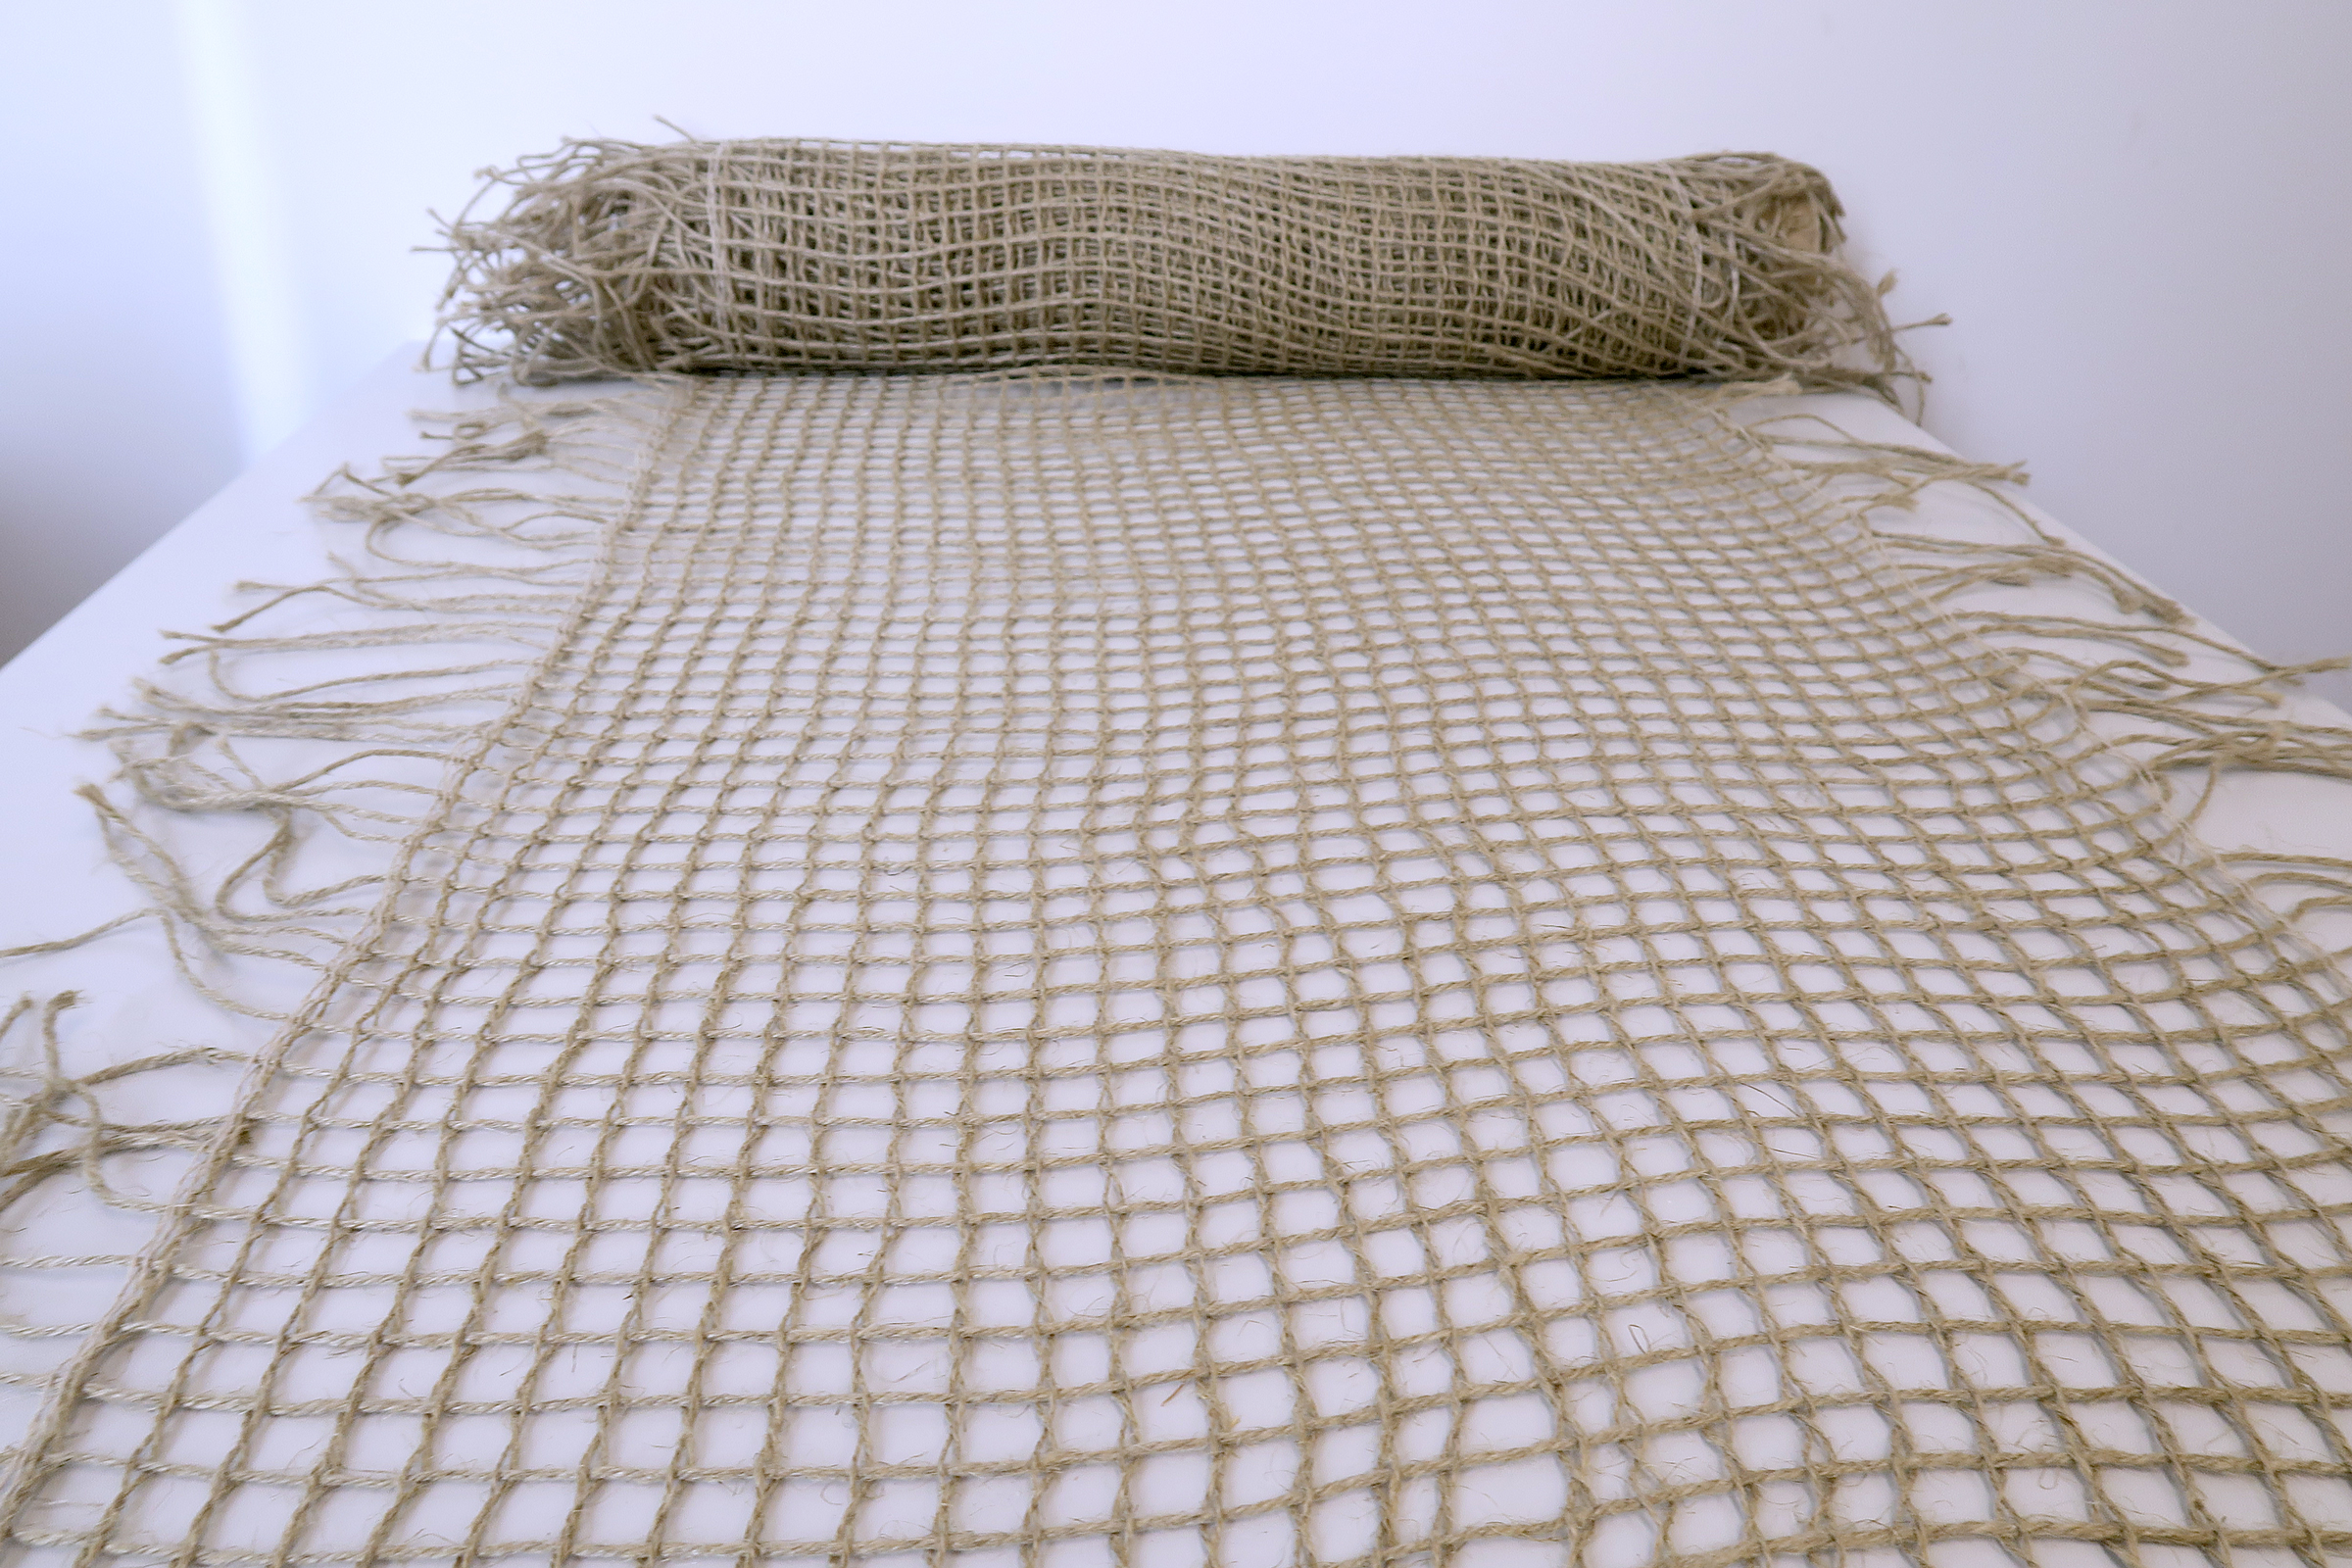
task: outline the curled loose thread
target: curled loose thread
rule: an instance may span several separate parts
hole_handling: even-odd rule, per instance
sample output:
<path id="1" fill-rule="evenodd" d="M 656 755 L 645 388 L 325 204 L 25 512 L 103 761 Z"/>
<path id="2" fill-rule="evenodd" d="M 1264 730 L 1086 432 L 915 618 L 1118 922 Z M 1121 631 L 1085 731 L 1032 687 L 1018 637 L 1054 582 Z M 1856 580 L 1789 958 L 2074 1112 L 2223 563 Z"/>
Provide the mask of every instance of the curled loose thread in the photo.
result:
<path id="1" fill-rule="evenodd" d="M 95 787 L 85 785 L 76 793 L 93 807 L 115 866 L 150 901 L 143 906 L 70 937 L 0 950 L 0 960 L 71 951 L 137 921 L 155 918 L 176 968 L 195 993 L 228 1012 L 280 1020 L 287 1014 L 247 1004 L 205 979 L 186 934 L 192 931 L 203 947 L 217 954 L 281 959 L 316 971 L 324 967 L 320 957 L 288 948 L 263 946 L 236 930 L 270 930 L 280 940 L 333 941 L 328 933 L 295 924 L 297 917 L 324 918 L 348 911 L 294 909 L 275 915 L 247 915 L 226 908 L 225 896 L 257 873 L 272 878 L 287 835 L 283 821 L 268 845 L 234 868 L 214 900 L 204 899 L 174 858 L 135 825 Z M 325 898 L 373 879 L 356 879 L 333 888 L 318 890 L 305 897 Z"/>
<path id="2" fill-rule="evenodd" d="M 75 1076 L 65 1071 L 58 1034 L 58 1018 L 81 999 L 68 990 L 39 1003 L 26 994 L 0 1020 L 0 1039 L 5 1039 L 24 1017 L 37 1011 L 38 1067 L 0 1072 L 0 1076 L 32 1079 L 35 1087 L 24 1095 L 0 1101 L 0 1213 L 45 1182 L 70 1171 L 79 1171 L 90 1190 L 110 1206 L 149 1211 L 163 1207 L 118 1193 L 105 1181 L 101 1163 L 108 1155 L 156 1149 L 198 1150 L 219 1133 L 224 1117 L 140 1123 L 118 1123 L 107 1118 L 94 1093 L 100 1086 L 146 1072 L 186 1065 L 249 1062 L 251 1057 L 217 1048 L 195 1047 L 148 1055 Z M 69 1147 L 38 1151 L 33 1147 L 53 1128 L 73 1128 L 78 1135 Z"/>
<path id="3" fill-rule="evenodd" d="M 338 773 L 361 762 L 400 759 L 446 764 L 446 753 L 416 748 L 374 747 L 337 759 L 304 774 L 277 780 L 267 779 L 244 761 L 227 738 L 207 736 L 221 765 L 207 765 L 178 748 L 158 756 L 143 756 L 126 747 L 119 748 L 123 777 L 146 801 L 178 813 L 301 811 L 350 837 L 380 840 L 388 835 L 370 830 L 367 823 L 409 831 L 421 819 L 414 812 L 392 811 L 338 798 L 338 792 L 391 793 L 436 799 L 439 790 L 427 784 L 381 778 L 336 779 Z"/>
<path id="4" fill-rule="evenodd" d="M 2156 593 L 2106 563 L 2061 543 L 2014 545 L 1984 544 L 1881 531 L 1882 541 L 1911 550 L 1964 558 L 1959 564 L 1939 569 L 1916 571 L 1913 586 L 1931 599 L 1940 600 L 1982 584 L 2024 586 L 2033 581 L 2071 577 L 2089 581 L 2103 588 L 2121 612 L 2150 614 L 2169 628 L 2193 618 L 2178 603 Z"/>
<path id="5" fill-rule="evenodd" d="M 2352 910 L 2352 859 L 2320 855 L 2244 851 L 2227 854 L 2220 858 L 2239 870 L 2240 877 L 2249 887 L 2259 889 L 2317 889 L 2291 906 L 2285 916 L 2293 921 L 2324 910 Z"/>
<path id="6" fill-rule="evenodd" d="M 301 586 L 243 581 L 237 591 L 271 593 L 272 598 L 210 628 L 216 635 L 233 631 L 268 611 L 294 600 L 315 595 L 338 599 L 362 609 L 440 615 L 484 612 L 534 614 L 547 611 L 546 584 L 572 585 L 555 574 L 575 569 L 575 563 L 560 560 L 505 567 L 479 564 L 418 568 L 405 573 L 366 575 L 337 556 L 329 558 L 345 576 Z M 419 582 L 512 582 L 522 587 L 503 594 L 429 595 L 395 591 Z M 247 645 L 230 637 L 168 633 L 170 637 L 202 645 L 174 651 L 163 662 L 174 663 L 217 648 L 233 649 Z"/>
<path id="7" fill-rule="evenodd" d="M 2194 681 L 2140 660 L 2110 660 L 2094 665 L 2046 649 L 2030 651 L 2028 658 L 2037 665 L 2062 667 L 2073 672 L 2054 683 L 2078 699 L 2086 710 L 2137 716 L 2156 721 L 2194 725 L 2229 716 L 2220 710 L 2198 706 L 2233 700 L 2272 710 L 2286 690 L 2309 675 L 2340 667 L 2342 661 L 2331 660 L 2285 666 L 2248 659 L 2257 673 L 2234 680 Z M 2326 725 L 2291 726 L 2323 738 L 2334 733 Z M 2183 654 L 2171 662 L 2176 668 L 2187 661 Z"/>
<path id="8" fill-rule="evenodd" d="M 2322 728 L 2279 720 L 2223 720 L 2186 710 L 2166 715 L 2168 720 L 2202 732 L 2180 740 L 2151 735 L 2124 736 L 2125 741 L 2156 744 L 2162 747 L 2151 761 L 2156 767 L 2199 766 L 2297 773 L 2352 781 L 2352 729 Z"/>
<path id="9" fill-rule="evenodd" d="M 2283 666 L 2259 659 L 2230 644 L 2180 627 L 2150 628 L 2059 615 L 1963 610 L 1951 612 L 1952 617 L 1984 634 L 2110 644 L 2131 648 L 2143 658 L 2173 668 L 2190 662 L 2192 646 L 2238 660 L 2258 669 L 2282 675 L 2313 672 L 2319 665 Z"/>
<path id="10" fill-rule="evenodd" d="M 316 515 L 323 520 L 365 525 L 363 541 L 369 554 L 397 564 L 407 560 L 391 548 L 392 536 L 405 529 L 418 529 L 456 539 L 489 540 L 533 551 L 554 552 L 591 537 L 611 520 L 609 505 L 586 497 L 543 495 L 509 489 L 440 493 L 403 489 L 389 477 L 362 475 L 346 466 L 306 499 Z M 491 514 L 491 508 L 529 507 L 523 514 L 504 519 Z"/>

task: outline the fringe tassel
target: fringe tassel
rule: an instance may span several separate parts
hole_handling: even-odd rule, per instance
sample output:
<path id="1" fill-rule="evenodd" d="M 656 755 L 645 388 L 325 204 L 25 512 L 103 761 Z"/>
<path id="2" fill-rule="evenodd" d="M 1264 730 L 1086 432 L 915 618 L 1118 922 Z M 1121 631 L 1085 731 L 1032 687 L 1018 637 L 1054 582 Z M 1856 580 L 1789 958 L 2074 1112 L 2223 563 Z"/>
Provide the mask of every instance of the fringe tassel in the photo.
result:
<path id="1" fill-rule="evenodd" d="M 1948 539 L 1872 526 L 1922 594 L 1938 604 L 1979 584 L 2024 585 L 2034 580 L 2072 578 L 2095 585 L 2126 614 L 2144 616 L 2155 624 L 2109 624 L 2066 616 L 1961 610 L 1946 612 L 1981 633 L 2129 651 L 2129 658 L 2077 659 L 2047 646 L 1996 643 L 2021 690 L 2048 693 L 2086 714 L 2133 719 L 2150 728 L 2106 738 L 2132 749 L 2153 776 L 2196 766 L 2215 776 L 2237 770 L 2290 772 L 2352 781 L 2352 728 L 2291 721 L 2277 709 L 2285 689 L 2307 675 L 2352 665 L 2352 657 L 2280 665 L 2190 629 L 2195 617 L 2179 605 L 2045 528 L 1998 487 L 2026 483 L 2022 467 L 1976 463 L 1912 445 L 1860 441 L 1819 415 L 1804 414 L 1786 420 L 1818 426 L 1828 434 L 1777 434 L 1734 424 L 1740 435 L 1778 455 L 1782 464 L 1825 484 L 1855 477 L 1879 485 L 1870 510 L 1913 511 L 1929 484 L 1963 483 L 1999 504 L 2032 537 L 2016 545 Z M 2234 680 L 2187 681 L 2177 674 L 2197 650 L 2222 655 L 2253 673 Z M 1782 381 L 1726 390 L 1718 408 L 1801 389 Z M 1830 460 L 1788 457 L 1776 449 L 1791 446 L 1845 454 Z M 2180 818 L 2191 827 L 2213 797 L 2211 777 L 2203 794 Z"/>
<path id="2" fill-rule="evenodd" d="M 102 1085 L 138 1074 L 184 1065 L 245 1063 L 252 1058 L 212 1048 L 198 1047 L 158 1054 L 74 1076 L 65 1072 L 58 1035 L 59 1015 L 79 1003 L 79 995 L 69 990 L 41 1002 L 24 995 L 0 1021 L 0 1040 L 4 1040 L 24 1017 L 37 1012 L 38 1068 L 0 1075 L 34 1078 L 36 1087 L 24 1095 L 0 1101 L 0 1214 L 54 1176 L 77 1171 L 92 1193 L 118 1208 L 154 1211 L 166 1206 L 119 1194 L 105 1179 L 100 1163 L 111 1154 L 166 1148 L 199 1151 L 220 1132 L 224 1117 L 147 1123 L 117 1123 L 108 1119 L 94 1093 Z M 68 1147 L 36 1152 L 43 1134 L 61 1126 L 78 1133 Z"/>
<path id="3" fill-rule="evenodd" d="M 478 750 L 485 705 L 504 712 L 563 631 L 623 504 L 618 498 L 447 483 L 448 476 L 485 469 L 568 473 L 592 480 L 625 481 L 668 400 L 657 391 L 596 402 L 519 403 L 441 416 L 440 451 L 389 462 L 372 476 L 342 469 L 308 500 L 320 519 L 364 529 L 360 563 L 332 557 L 336 574 L 312 584 L 240 584 L 268 598 L 203 632 L 171 634 L 182 644 L 162 662 L 201 672 L 189 690 L 140 682 L 134 700 L 84 734 L 111 747 L 130 800 L 175 817 L 239 813 L 265 830 L 248 855 L 202 885 L 167 843 L 101 788 L 82 787 L 114 859 L 144 905 L 73 937 L 0 951 L 3 959 L 74 950 L 134 923 L 155 920 L 178 969 L 199 995 L 227 1011 L 279 1021 L 288 1014 L 254 1004 L 210 972 L 222 960 L 268 960 L 320 973 L 376 902 L 381 873 L 300 886 L 295 862 L 318 828 L 368 843 L 400 844 L 430 818 L 454 764 Z M 221 1119 L 127 1124 L 109 1120 L 93 1094 L 100 1086 L 148 1071 L 250 1059 L 206 1046 L 159 1054 L 73 1077 L 61 1065 L 58 1017 L 80 999 L 64 991 L 40 1003 L 28 995 L 0 1020 L 0 1036 L 31 1016 L 40 1047 L 32 1091 L 0 1102 L 0 1212 L 53 1177 L 78 1171 L 96 1196 L 120 1207 L 151 1207 L 109 1189 L 99 1166 L 109 1154 L 159 1148 L 200 1149 L 222 1132 Z M 245 661 L 347 651 L 448 648 L 450 644 L 510 645 L 516 655 L 334 676 L 268 691 L 246 690 L 234 676 Z M 379 618 L 367 624 L 278 636 L 258 629 L 270 612 L 318 594 Z M 352 751 L 290 776 L 269 777 L 239 751 L 239 741 L 328 742 Z M 415 558 L 402 548 L 421 534 L 477 545 L 482 560 Z M 412 777 L 385 776 L 368 763 L 410 762 Z M 74 1134 L 67 1147 L 38 1147 L 60 1127 Z"/>

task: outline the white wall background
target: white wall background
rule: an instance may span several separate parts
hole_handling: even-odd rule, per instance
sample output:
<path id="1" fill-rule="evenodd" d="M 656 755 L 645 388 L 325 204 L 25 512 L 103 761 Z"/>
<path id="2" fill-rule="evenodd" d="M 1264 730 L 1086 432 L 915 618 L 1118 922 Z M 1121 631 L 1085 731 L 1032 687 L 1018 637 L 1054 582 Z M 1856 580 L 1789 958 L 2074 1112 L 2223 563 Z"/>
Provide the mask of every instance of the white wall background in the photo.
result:
<path id="1" fill-rule="evenodd" d="M 237 466 L 238 443 L 224 335 L 206 241 L 199 163 L 190 142 L 182 68 L 165 5 L 157 3 L 36 4 L 0 0 L 0 144 L 14 150 L 0 209 L 0 660 L 30 639 L 229 476 Z"/>
<path id="2" fill-rule="evenodd" d="M 0 68 L 14 147 L 48 149 L 19 170 L 0 279 L 11 321 L 0 466 L 0 653 L 25 639 L 251 455 L 428 321 L 441 271 L 424 210 L 462 205 L 475 169 L 583 133 L 663 139 L 658 114 L 698 134 L 1071 141 L 1248 152 L 1463 153 L 1608 159 L 1766 147 L 1823 166 L 1846 198 L 1862 262 L 1901 269 L 1898 313 L 1958 318 L 1911 341 L 1935 375 L 1928 424 L 1973 457 L 2031 461 L 2042 504 L 2268 654 L 2298 660 L 2352 650 L 2352 531 L 2344 449 L 2352 423 L 2352 7 L 2341 0 L 89 0 L 61 16 L 19 5 Z"/>

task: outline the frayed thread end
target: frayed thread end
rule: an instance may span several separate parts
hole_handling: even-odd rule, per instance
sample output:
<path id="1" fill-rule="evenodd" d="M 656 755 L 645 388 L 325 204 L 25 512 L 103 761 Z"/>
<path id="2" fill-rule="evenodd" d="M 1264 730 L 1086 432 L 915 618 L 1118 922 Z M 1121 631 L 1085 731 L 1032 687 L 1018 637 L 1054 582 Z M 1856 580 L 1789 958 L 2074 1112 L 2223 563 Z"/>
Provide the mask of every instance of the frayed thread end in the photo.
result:
<path id="1" fill-rule="evenodd" d="M 181 1066 L 250 1063 L 249 1056 L 210 1047 L 193 1047 L 151 1054 L 76 1075 L 66 1071 L 60 1041 L 60 1016 L 82 1001 L 77 993 L 66 990 L 41 1000 L 24 994 L 0 1020 L 0 1042 L 5 1042 L 24 1019 L 31 1018 L 36 1059 L 28 1068 L 0 1069 L 0 1079 L 31 1079 L 33 1088 L 0 1102 L 0 1214 L 8 1210 L 50 1178 L 77 1172 L 91 1192 L 116 1208 L 156 1211 L 165 1205 L 127 1196 L 108 1184 L 101 1166 L 110 1155 L 164 1149 L 195 1151 L 209 1146 L 222 1132 L 223 1116 L 137 1123 L 113 1121 L 96 1095 L 102 1086 L 137 1075 Z M 69 1135 L 62 1147 L 39 1148 L 51 1132 L 62 1129 Z"/>
<path id="2" fill-rule="evenodd" d="M 359 476 L 346 468 L 310 499 L 320 519 L 364 529 L 360 562 L 336 560 L 337 575 L 307 585 L 247 585 L 269 598 L 202 633 L 182 633 L 164 665 L 199 671 L 196 682 L 139 682 L 134 702 L 106 711 L 85 735 L 114 751 L 117 791 L 82 787 L 115 864 L 144 897 L 144 906 L 74 936 L 0 952 L 0 959 L 72 950 L 135 922 L 156 921 L 184 979 L 209 1002 L 236 1013 L 282 1019 L 214 974 L 220 960 L 262 960 L 320 971 L 381 896 L 382 875 L 348 876 L 305 886 L 297 862 L 317 830 L 389 846 L 375 858 L 394 863 L 497 724 L 484 719 L 511 707 L 566 625 L 622 504 L 619 498 L 465 482 L 471 472 L 566 474 L 608 482 L 632 470 L 666 397 L 657 389 L 601 401 L 545 402 L 503 396 L 496 406 L 439 417 L 435 451 Z M 241 672 L 278 657 L 405 649 L 444 651 L 451 644 L 511 645 L 513 657 L 403 663 L 266 690 L 248 690 Z M 226 870 L 201 885 L 164 834 L 134 815 L 134 806 L 172 819 L 236 815 L 263 829 L 258 843 Z M 274 636 L 256 629 L 269 612 L 322 596 L 363 613 L 362 622 Z M 291 741 L 341 748 L 325 761 L 275 776 L 247 758 L 249 744 Z M 462 541 L 469 554 L 412 555 L 417 538 Z"/>

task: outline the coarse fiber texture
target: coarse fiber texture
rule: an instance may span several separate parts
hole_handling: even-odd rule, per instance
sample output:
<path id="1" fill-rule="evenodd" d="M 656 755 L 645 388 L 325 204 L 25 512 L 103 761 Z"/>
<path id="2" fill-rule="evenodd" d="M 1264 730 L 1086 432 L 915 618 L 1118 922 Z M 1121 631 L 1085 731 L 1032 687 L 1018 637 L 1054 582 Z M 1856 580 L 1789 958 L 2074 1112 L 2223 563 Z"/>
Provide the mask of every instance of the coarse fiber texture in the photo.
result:
<path id="1" fill-rule="evenodd" d="M 1875 291 L 1837 260 L 1839 206 L 1818 171 L 1767 154 L 1726 154 L 1637 165 L 1476 158 L 1255 158 L 1092 148 L 749 140 L 647 145 L 582 141 L 491 177 L 484 198 L 510 197 L 496 217 L 461 219 L 449 235 L 459 264 L 445 311 L 460 369 L 513 368 L 528 380 L 617 371 L 972 368 L 1076 363 L 1176 371 L 1333 376 L 1753 377 L 1799 372 L 1813 384 L 1881 384 L 1901 366 Z"/>
<path id="2" fill-rule="evenodd" d="M 51 1392 L 0 1508 L 23 1561 L 163 1564 L 642 1562 L 1380 1568 L 2324 1564 L 2352 1551 L 2352 1195 L 2340 977 L 2153 810 L 2150 776 L 2086 727 L 2074 698 L 1946 617 L 1838 475 L 1787 463 L 1701 388 L 1522 382 L 1044 376 L 683 377 L 649 390 L 646 464 L 508 714 L 471 732 L 368 921 L 259 1067 L 112 1314 L 46 1346 Z"/>

